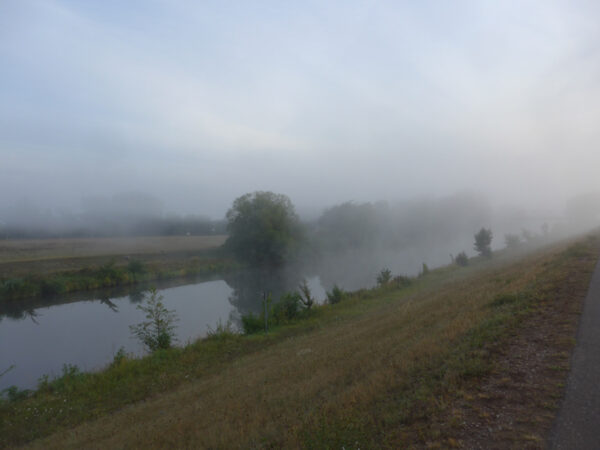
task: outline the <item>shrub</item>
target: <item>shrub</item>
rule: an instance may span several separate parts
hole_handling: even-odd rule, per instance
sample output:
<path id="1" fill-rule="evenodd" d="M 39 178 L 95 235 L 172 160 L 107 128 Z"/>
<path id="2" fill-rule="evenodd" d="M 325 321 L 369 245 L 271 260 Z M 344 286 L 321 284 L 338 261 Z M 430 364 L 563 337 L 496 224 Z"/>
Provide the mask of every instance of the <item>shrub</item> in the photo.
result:
<path id="1" fill-rule="evenodd" d="M 419 275 L 423 276 L 427 275 L 429 273 L 429 269 L 426 263 L 422 263 L 422 267 L 421 274 Z"/>
<path id="2" fill-rule="evenodd" d="M 463 250 L 462 252 L 461 252 L 457 255 L 455 259 L 455 263 L 460 266 L 464 267 L 468 265 L 469 259 L 467 255 Z"/>
<path id="3" fill-rule="evenodd" d="M 285 293 L 273 307 L 272 316 L 276 324 L 283 323 L 294 319 L 298 317 L 302 309 L 302 297 L 297 292 Z"/>
<path id="4" fill-rule="evenodd" d="M 127 355 L 125 351 L 124 347 L 120 347 L 116 354 L 114 355 L 113 360 L 110 365 L 110 367 L 116 367 L 121 365 L 127 359 Z"/>
<path id="5" fill-rule="evenodd" d="M 388 268 L 383 268 L 377 276 L 376 280 L 378 285 L 381 286 L 387 285 L 390 281 L 392 277 L 392 273 L 391 272 Z"/>
<path id="6" fill-rule="evenodd" d="M 335 283 L 331 291 L 326 293 L 327 297 L 327 300 L 329 304 L 336 304 L 342 301 L 346 295 L 344 291 L 336 284 Z"/>
<path id="7" fill-rule="evenodd" d="M 224 325 L 220 318 L 214 330 L 208 326 L 207 338 L 212 339 L 222 339 L 230 337 L 237 334 L 230 320 L 228 320 Z"/>
<path id="8" fill-rule="evenodd" d="M 1 391 L 0 392 L 0 401 L 2 398 L 2 396 L 6 396 L 9 402 L 13 402 L 25 399 L 29 397 L 32 393 L 32 391 L 28 389 L 21 390 L 16 386 L 13 385 Z"/>
<path id="9" fill-rule="evenodd" d="M 79 385 L 83 383 L 86 378 L 91 375 L 83 372 L 75 365 L 67 364 L 63 364 L 62 371 L 62 375 L 49 382 L 48 380 L 48 376 L 41 377 L 38 382 L 38 389 L 48 390 L 55 392 L 71 392 Z"/>
<path id="10" fill-rule="evenodd" d="M 303 279 L 302 283 L 299 286 L 299 288 L 301 296 L 301 300 L 306 309 L 310 310 L 313 305 L 315 302 L 315 300 L 308 286 L 306 279 Z"/>
<path id="11" fill-rule="evenodd" d="M 493 236 L 491 229 L 480 228 L 482 229 L 479 232 L 475 234 L 474 239 L 475 237 L 474 249 L 481 255 L 487 257 L 491 257 L 492 253 L 491 248 L 491 243 Z"/>
<path id="12" fill-rule="evenodd" d="M 252 313 L 241 315 L 242 327 L 245 334 L 254 334 L 265 330 L 264 323 L 264 319 L 259 315 Z"/>
<path id="13" fill-rule="evenodd" d="M 19 278 L 9 279 L 5 280 L 2 284 L 2 291 L 9 296 L 15 295 L 19 293 L 24 290 L 26 283 L 23 279 Z"/>
<path id="14" fill-rule="evenodd" d="M 136 325 L 130 327 L 131 332 L 145 345 L 148 350 L 152 352 L 157 350 L 170 348 L 175 337 L 174 328 L 175 330 L 174 322 L 178 321 L 174 311 L 167 310 L 162 302 L 163 296 L 158 294 L 155 288 L 150 289 L 150 297 L 146 305 L 138 305 L 137 308 L 144 312 L 148 320 Z"/>
<path id="15" fill-rule="evenodd" d="M 127 266 L 127 270 L 132 276 L 134 280 L 137 280 L 137 276 L 142 275 L 146 272 L 146 268 L 140 260 L 134 259 L 129 262 Z"/>
<path id="16" fill-rule="evenodd" d="M 98 269 L 97 273 L 97 277 L 103 286 L 113 286 L 118 284 L 124 280 L 127 274 L 122 270 L 117 268 L 113 259 L 111 261 L 103 265 Z"/>
<path id="17" fill-rule="evenodd" d="M 41 281 L 40 288 L 40 292 L 42 296 L 53 296 L 61 294 L 66 291 L 66 287 L 64 281 L 59 279 L 52 279 L 46 280 L 47 279 Z"/>

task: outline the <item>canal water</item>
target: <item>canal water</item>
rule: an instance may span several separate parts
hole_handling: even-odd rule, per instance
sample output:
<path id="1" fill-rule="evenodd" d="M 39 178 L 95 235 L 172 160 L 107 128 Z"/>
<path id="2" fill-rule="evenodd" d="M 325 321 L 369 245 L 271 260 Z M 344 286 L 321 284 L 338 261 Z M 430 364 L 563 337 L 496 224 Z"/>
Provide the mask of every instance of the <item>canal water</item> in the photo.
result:
<path id="1" fill-rule="evenodd" d="M 51 299 L 18 300 L 0 305 L 0 373 L 13 366 L 0 380 L 0 391 L 14 385 L 21 389 L 35 388 L 40 377 L 47 374 L 51 378 L 61 375 L 64 364 L 76 365 L 82 371 L 98 370 L 110 363 L 120 348 L 141 357 L 145 351 L 140 342 L 132 336 L 130 327 L 145 320 L 143 312 L 137 308 L 143 302 L 148 285 L 131 289 L 121 289 L 67 296 Z M 275 300 L 284 292 L 297 288 L 299 280 L 280 274 L 251 271 L 229 274 L 221 279 L 190 280 L 185 285 L 181 281 L 155 285 L 167 309 L 174 310 L 178 318 L 175 331 L 178 345 L 183 345 L 204 336 L 219 323 L 231 322 L 232 326 L 239 328 L 241 314 L 260 311 L 262 291 L 271 292 Z M 314 296 L 321 302 L 327 296 L 318 276 L 305 277 Z"/>

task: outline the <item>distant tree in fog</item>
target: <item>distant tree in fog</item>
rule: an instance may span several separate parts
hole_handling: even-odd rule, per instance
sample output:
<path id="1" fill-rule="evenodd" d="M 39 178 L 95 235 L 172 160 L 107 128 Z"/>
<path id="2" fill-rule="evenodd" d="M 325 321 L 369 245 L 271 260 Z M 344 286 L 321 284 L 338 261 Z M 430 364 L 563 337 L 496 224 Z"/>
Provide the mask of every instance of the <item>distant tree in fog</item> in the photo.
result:
<path id="1" fill-rule="evenodd" d="M 302 240 L 302 232 L 299 220 L 292 203 L 287 196 L 270 192 L 256 192 L 246 194 L 236 199 L 226 215 L 229 237 L 225 245 L 241 260 L 254 265 L 263 266 L 279 266 L 295 256 Z"/>
<path id="2" fill-rule="evenodd" d="M 475 240 L 474 249 L 481 255 L 487 257 L 491 257 L 491 243 L 493 236 L 491 229 L 480 228 L 482 229 L 474 236 Z"/>
<path id="3" fill-rule="evenodd" d="M 505 237 L 505 242 L 506 248 L 510 249 L 514 249 L 520 246 L 521 244 L 521 240 L 518 234 L 506 234 Z"/>
<path id="4" fill-rule="evenodd" d="M 468 258 L 467 254 L 463 251 L 462 251 L 455 257 L 454 262 L 458 265 L 464 267 L 468 265 L 469 258 Z"/>
<path id="5" fill-rule="evenodd" d="M 317 238 L 321 247 L 337 251 L 367 247 L 373 244 L 380 233 L 381 223 L 386 220 L 376 206 L 370 203 L 358 204 L 351 202 L 347 202 L 342 204 L 331 207 L 324 211 L 317 223 Z"/>

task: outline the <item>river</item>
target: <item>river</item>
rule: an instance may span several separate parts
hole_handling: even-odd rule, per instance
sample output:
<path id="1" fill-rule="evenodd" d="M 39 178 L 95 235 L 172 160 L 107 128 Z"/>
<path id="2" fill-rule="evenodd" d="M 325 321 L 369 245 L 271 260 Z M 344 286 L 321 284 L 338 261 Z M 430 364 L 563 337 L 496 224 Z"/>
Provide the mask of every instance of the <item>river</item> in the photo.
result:
<path id="1" fill-rule="evenodd" d="M 144 313 L 137 308 L 143 300 L 147 286 L 138 286 L 134 288 L 83 293 L 50 299 L 17 300 L 0 305 L 0 373 L 11 366 L 15 366 L 0 378 L 0 391 L 13 385 L 21 389 L 35 388 L 40 377 L 47 374 L 50 378 L 61 375 L 64 364 L 76 365 L 82 371 L 98 370 L 110 363 L 119 349 L 123 348 L 125 352 L 140 356 L 145 352 L 140 342 L 131 335 L 130 326 L 144 321 Z M 282 274 L 254 271 L 240 271 L 221 278 L 198 280 L 188 280 L 186 284 L 179 280 L 163 283 L 154 283 L 167 309 L 174 310 L 178 318 L 176 325 L 176 345 L 183 345 L 204 336 L 220 322 L 224 324 L 230 321 L 233 327 L 238 327 L 241 314 L 260 310 L 261 289 L 272 292 L 274 298 L 297 287 L 298 280 Z M 318 276 L 311 276 L 306 279 L 317 301 L 323 301 L 326 295 Z"/>

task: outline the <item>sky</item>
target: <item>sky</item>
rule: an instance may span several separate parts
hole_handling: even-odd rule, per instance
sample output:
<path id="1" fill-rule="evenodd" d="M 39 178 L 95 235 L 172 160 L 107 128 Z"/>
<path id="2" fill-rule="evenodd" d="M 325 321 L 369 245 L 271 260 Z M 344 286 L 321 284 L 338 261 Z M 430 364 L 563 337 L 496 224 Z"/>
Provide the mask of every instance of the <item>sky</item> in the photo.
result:
<path id="1" fill-rule="evenodd" d="M 513 204 L 525 207 L 560 208 L 571 195 L 600 189 L 597 171 L 600 166 L 600 3 L 595 1 L 329 1 L 325 2 L 137 0 L 130 1 L 0 0 L 0 209 L 24 200 L 51 209 L 80 208 L 82 197 L 115 195 L 124 192 L 145 192 L 157 197 L 169 212 L 205 214 L 217 219 L 223 216 L 235 198 L 249 191 L 268 190 L 289 195 L 299 211 L 310 213 L 343 201 L 396 200 L 422 196 L 437 197 L 463 191 L 481 192 L 497 204 Z"/>

